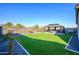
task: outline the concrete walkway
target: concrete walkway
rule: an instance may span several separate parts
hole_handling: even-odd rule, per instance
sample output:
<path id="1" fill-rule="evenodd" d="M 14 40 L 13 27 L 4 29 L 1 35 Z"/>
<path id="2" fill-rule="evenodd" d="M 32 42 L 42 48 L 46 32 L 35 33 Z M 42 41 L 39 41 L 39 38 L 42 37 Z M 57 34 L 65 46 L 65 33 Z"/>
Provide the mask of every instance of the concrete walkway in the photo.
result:
<path id="1" fill-rule="evenodd" d="M 28 55 L 29 53 L 22 47 L 18 41 L 12 40 L 14 41 L 12 41 L 14 45 L 13 46 L 13 50 L 12 55 Z M 0 44 L 0 55 L 8 55 L 8 47 L 7 49 L 8 43 L 10 41 L 7 40 L 3 40 L 5 41 L 1 41 Z"/>

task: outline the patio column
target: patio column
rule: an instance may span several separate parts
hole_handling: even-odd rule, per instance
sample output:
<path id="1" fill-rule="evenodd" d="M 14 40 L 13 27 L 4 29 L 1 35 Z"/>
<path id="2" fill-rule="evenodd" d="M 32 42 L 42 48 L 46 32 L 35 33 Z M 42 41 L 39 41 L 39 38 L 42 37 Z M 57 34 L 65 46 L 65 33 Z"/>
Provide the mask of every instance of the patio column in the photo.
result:
<path id="1" fill-rule="evenodd" d="M 2 35 L 2 26 L 0 26 L 0 35 Z"/>
<path id="2" fill-rule="evenodd" d="M 49 28 L 48 26 L 48 31 L 51 32 L 50 26 Z"/>
<path id="3" fill-rule="evenodd" d="M 55 32 L 56 31 L 56 27 L 54 27 Z"/>
<path id="4" fill-rule="evenodd" d="M 79 38 L 79 4 L 77 4 L 76 7 L 76 20 L 77 28 L 78 40 Z"/>
<path id="5" fill-rule="evenodd" d="M 60 36 L 62 32 L 62 26 L 60 26 Z"/>

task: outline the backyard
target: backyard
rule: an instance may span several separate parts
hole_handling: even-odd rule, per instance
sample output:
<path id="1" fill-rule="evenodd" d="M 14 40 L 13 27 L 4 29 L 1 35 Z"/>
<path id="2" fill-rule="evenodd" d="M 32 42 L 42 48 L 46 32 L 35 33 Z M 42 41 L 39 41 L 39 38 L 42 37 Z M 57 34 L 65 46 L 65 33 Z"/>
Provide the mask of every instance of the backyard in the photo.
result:
<path id="1" fill-rule="evenodd" d="M 17 36 L 15 37 L 18 42 L 20 42 L 21 45 L 26 49 L 27 49 L 28 52 L 32 55 L 70 55 L 74 54 L 75 56 L 76 53 L 71 52 L 65 49 L 65 45 L 66 46 L 69 39 L 73 34 L 70 33 L 61 35 L 55 35 L 51 33 L 35 33 L 31 34 L 26 34 L 19 36 Z"/>

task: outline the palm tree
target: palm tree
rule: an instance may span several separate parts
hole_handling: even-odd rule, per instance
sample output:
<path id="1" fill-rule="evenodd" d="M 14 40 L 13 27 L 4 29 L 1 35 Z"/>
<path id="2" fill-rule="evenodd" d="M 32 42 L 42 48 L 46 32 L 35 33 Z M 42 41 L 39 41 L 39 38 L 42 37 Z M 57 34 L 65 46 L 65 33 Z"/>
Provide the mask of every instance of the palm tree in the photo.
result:
<path id="1" fill-rule="evenodd" d="M 38 29 L 39 27 L 38 23 L 37 25 L 34 25 L 33 28 Z"/>
<path id="2" fill-rule="evenodd" d="M 13 46 L 13 39 L 14 39 L 12 35 L 10 34 L 13 34 L 11 30 L 9 30 L 9 32 L 4 36 L 6 40 L 7 39 L 9 41 L 8 44 L 8 54 L 11 55 L 12 54 Z M 5 27 L 9 28 L 13 27 L 13 24 L 11 22 L 8 22 L 2 26 Z"/>
<path id="3" fill-rule="evenodd" d="M 13 24 L 11 22 L 8 22 L 2 26 L 9 27 L 13 27 Z"/>
<path id="4" fill-rule="evenodd" d="M 16 27 L 19 28 L 25 27 L 23 25 L 18 23 L 17 25 L 16 23 Z"/>
<path id="5" fill-rule="evenodd" d="M 11 36 L 12 32 L 8 31 L 10 32 L 7 34 L 7 40 L 9 40 L 8 45 L 8 52 L 10 56 L 12 54 L 13 46 L 13 42 L 11 42 L 15 39 Z"/>

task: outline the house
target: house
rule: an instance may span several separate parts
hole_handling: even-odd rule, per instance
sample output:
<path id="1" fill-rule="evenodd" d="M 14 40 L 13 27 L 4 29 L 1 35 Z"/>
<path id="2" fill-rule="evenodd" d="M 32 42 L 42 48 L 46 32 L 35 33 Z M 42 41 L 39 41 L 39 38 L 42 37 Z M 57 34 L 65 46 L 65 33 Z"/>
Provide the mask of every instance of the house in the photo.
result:
<path id="1" fill-rule="evenodd" d="M 8 31 L 12 31 L 15 35 L 15 33 L 21 33 L 19 34 L 23 33 L 26 33 L 27 32 L 27 28 L 23 27 L 23 28 L 11 27 L 3 27 L 3 34 L 6 34 L 10 32 Z"/>
<path id="2" fill-rule="evenodd" d="M 29 28 L 24 27 L 20 28 L 14 27 L 7 27 L 3 26 L 3 34 L 7 34 L 7 33 L 11 32 L 15 34 L 16 33 L 21 33 L 19 34 L 23 33 L 21 34 L 31 33 L 42 32 L 41 28 L 36 29 L 32 27 L 27 27 Z"/>
<path id="3" fill-rule="evenodd" d="M 64 32 L 64 26 L 57 24 L 50 24 L 44 27 L 44 32 L 50 32 L 54 34 L 60 34 Z"/>
<path id="4" fill-rule="evenodd" d="M 9 27 L 3 26 L 3 34 L 5 34 L 9 33 L 9 31 L 13 33 L 20 33 L 21 35 L 21 33 L 25 34 L 28 33 L 32 33 L 45 32 L 50 32 L 54 34 L 60 34 L 64 32 L 64 26 L 57 24 L 50 24 L 48 25 L 43 28 L 44 27 L 40 28 L 31 27 L 25 28 L 27 27 L 18 28 L 14 26 L 13 27 Z"/>

